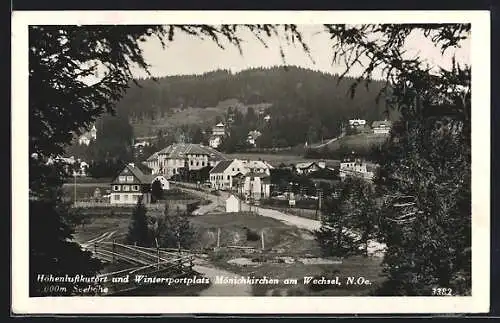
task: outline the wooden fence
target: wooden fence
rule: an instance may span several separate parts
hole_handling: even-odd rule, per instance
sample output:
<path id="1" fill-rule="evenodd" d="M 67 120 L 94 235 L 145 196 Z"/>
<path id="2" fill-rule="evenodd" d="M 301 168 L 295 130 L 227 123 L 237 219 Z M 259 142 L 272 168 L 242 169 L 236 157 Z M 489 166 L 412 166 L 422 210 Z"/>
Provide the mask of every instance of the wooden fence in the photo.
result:
<path id="1" fill-rule="evenodd" d="M 127 204 L 113 204 L 105 202 L 87 201 L 76 201 L 78 202 L 74 202 L 72 206 L 78 208 L 114 208 L 119 207 L 132 208 L 136 206 L 136 204 L 135 203 Z M 165 206 L 161 203 L 156 204 L 148 203 L 149 204 L 144 204 L 147 209 L 152 210 L 164 210 Z"/>
<path id="2" fill-rule="evenodd" d="M 106 282 L 102 284 L 107 290 L 107 295 L 120 293 L 127 290 L 132 290 L 141 287 L 141 283 L 135 280 L 136 275 L 152 275 L 169 276 L 182 275 L 192 271 L 193 263 L 194 258 L 192 254 L 186 254 L 183 250 L 171 251 L 173 249 L 155 248 L 150 248 L 118 243 L 114 242 L 98 242 L 82 245 L 82 248 L 93 253 L 95 257 L 108 264 L 120 264 L 119 269 L 111 272 L 103 272 L 97 276 L 103 278 L 107 278 Z"/>

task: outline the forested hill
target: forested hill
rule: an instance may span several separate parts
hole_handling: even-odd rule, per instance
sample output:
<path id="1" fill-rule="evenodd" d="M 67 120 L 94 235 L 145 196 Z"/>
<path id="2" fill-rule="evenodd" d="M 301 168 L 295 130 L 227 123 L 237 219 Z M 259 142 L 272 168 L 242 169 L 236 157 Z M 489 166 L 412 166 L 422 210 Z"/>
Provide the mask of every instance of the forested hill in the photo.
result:
<path id="1" fill-rule="evenodd" d="M 140 86 L 131 85 L 123 99 L 117 105 L 118 113 L 132 118 L 149 119 L 161 118 L 181 109 L 215 107 L 220 101 L 235 99 L 247 105 L 263 103 L 272 104 L 267 112 L 273 116 L 273 122 L 302 132 L 297 135 L 302 141 L 311 126 L 314 137 L 338 135 L 341 121 L 352 118 L 363 118 L 369 120 L 383 119 L 384 99 L 377 105 L 375 99 L 382 86 L 381 82 L 375 81 L 371 83 L 368 89 L 360 84 L 352 100 L 348 90 L 355 79 L 345 78 L 338 84 L 338 76 L 293 66 L 287 67 L 255 68 L 233 74 L 229 71 L 220 70 L 199 75 L 191 75 L 162 77 L 156 81 L 152 79 L 136 80 Z"/>

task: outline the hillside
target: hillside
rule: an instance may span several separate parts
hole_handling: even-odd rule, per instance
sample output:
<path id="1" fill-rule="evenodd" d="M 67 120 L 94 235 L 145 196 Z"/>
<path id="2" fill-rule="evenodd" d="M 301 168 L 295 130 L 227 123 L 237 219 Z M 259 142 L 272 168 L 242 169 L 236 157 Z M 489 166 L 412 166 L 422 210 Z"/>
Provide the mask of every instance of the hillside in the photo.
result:
<path id="1" fill-rule="evenodd" d="M 213 125 L 217 118 L 222 118 L 230 106 L 244 114 L 249 107 L 261 113 L 269 113 L 272 117 L 268 137 L 281 140 L 274 142 L 268 142 L 267 146 L 292 146 L 306 142 L 315 142 L 321 139 L 334 137 L 340 133 L 341 123 L 350 118 L 363 118 L 369 120 L 377 120 L 383 117 L 385 106 L 383 97 L 377 105 L 376 100 L 383 82 L 373 81 L 368 88 L 359 85 L 353 98 L 350 97 L 350 87 L 355 80 L 347 78 L 339 82 L 339 76 L 297 67 L 255 68 L 233 74 L 229 71 L 220 70 L 200 75 L 191 75 L 163 77 L 156 80 L 150 79 L 137 80 L 139 86 L 132 84 L 122 100 L 117 103 L 117 112 L 129 118 L 134 128 L 135 137 L 155 135 L 160 129 L 164 130 L 187 125 L 196 125 L 205 130 L 208 126 Z"/>

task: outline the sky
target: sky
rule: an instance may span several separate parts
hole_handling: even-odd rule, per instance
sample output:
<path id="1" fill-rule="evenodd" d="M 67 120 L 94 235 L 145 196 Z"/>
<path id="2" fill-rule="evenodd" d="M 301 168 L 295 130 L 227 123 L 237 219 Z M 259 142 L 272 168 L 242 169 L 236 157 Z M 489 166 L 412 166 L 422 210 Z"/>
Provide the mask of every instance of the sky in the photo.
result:
<path id="1" fill-rule="evenodd" d="M 254 67 L 268 67 L 284 64 L 279 49 L 280 42 L 284 49 L 286 63 L 333 74 L 341 74 L 345 67 L 341 64 L 332 64 L 332 41 L 324 31 L 322 25 L 300 25 L 299 29 L 310 48 L 312 61 L 299 45 L 287 45 L 286 41 L 274 38 L 267 41 L 268 49 L 250 34 L 243 33 L 239 35 L 244 39 L 242 55 L 233 45 L 228 45 L 225 50 L 221 49 L 211 40 L 203 40 L 191 35 L 183 34 L 174 35 L 174 41 L 168 44 L 167 48 L 163 49 L 159 41 L 155 37 L 143 43 L 142 47 L 146 61 L 151 65 L 151 73 L 155 76 L 163 76 L 193 74 L 199 74 L 218 69 L 229 69 L 235 72 Z M 430 40 L 414 32 L 408 38 L 405 48 L 408 52 L 408 56 L 417 55 L 429 62 L 431 66 L 439 66 L 447 68 L 451 65 L 451 58 L 454 53 L 458 62 L 470 64 L 470 40 L 463 41 L 461 48 L 453 52 L 448 52 L 443 56 L 438 48 L 434 47 Z M 135 77 L 146 77 L 145 73 L 138 69 L 134 69 Z M 350 76 L 356 76 L 360 74 L 361 66 L 352 70 Z"/>

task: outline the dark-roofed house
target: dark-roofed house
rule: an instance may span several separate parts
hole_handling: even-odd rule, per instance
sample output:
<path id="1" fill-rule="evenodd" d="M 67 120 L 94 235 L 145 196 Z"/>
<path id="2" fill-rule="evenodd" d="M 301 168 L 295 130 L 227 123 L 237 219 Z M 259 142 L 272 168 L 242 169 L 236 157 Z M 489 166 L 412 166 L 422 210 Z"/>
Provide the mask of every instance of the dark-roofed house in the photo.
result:
<path id="1" fill-rule="evenodd" d="M 233 160 L 227 160 L 219 161 L 215 166 L 209 173 L 209 177 L 211 185 L 211 188 L 219 190 L 231 190 L 236 184 L 233 177 L 239 174 L 246 173 L 245 165 L 242 160 L 235 159 Z"/>
<path id="2" fill-rule="evenodd" d="M 164 175 L 167 179 L 174 175 L 179 174 L 181 168 L 185 168 L 189 170 L 198 170 L 208 166 L 213 167 L 219 161 L 229 159 L 224 155 L 215 149 L 199 144 L 173 144 L 157 152 L 146 160 L 146 164 L 153 170 L 153 174 L 159 174 Z"/>
<path id="3" fill-rule="evenodd" d="M 315 162 L 303 162 L 301 163 L 297 163 L 295 168 L 297 173 L 297 174 L 301 175 L 304 174 L 308 174 L 319 170 L 322 168 Z"/>
<path id="4" fill-rule="evenodd" d="M 372 127 L 373 133 L 378 134 L 389 134 L 390 130 L 392 126 L 392 122 L 388 120 L 383 120 L 385 121 L 375 121 L 372 123 Z"/>
<path id="5" fill-rule="evenodd" d="M 120 205 L 133 204 L 137 203 L 139 197 L 142 196 L 144 204 L 150 203 L 151 199 L 150 193 L 151 189 L 151 184 L 154 177 L 150 174 L 146 174 L 138 167 L 135 164 L 131 163 L 125 166 L 116 177 L 112 180 L 111 185 L 110 203 Z"/>

